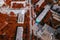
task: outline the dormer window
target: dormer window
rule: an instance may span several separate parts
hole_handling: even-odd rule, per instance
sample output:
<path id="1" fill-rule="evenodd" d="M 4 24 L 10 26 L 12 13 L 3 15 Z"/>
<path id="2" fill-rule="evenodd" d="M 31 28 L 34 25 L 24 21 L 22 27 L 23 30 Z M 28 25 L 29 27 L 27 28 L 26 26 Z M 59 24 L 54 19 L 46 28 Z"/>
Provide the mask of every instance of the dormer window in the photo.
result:
<path id="1" fill-rule="evenodd" d="M 21 10 L 20 13 L 18 13 L 17 17 L 18 15 L 18 23 L 24 23 L 24 19 L 25 17 L 24 18 L 25 14 L 26 11 L 25 10 Z"/>
<path id="2" fill-rule="evenodd" d="M 24 14 L 18 13 L 18 23 L 24 23 Z"/>

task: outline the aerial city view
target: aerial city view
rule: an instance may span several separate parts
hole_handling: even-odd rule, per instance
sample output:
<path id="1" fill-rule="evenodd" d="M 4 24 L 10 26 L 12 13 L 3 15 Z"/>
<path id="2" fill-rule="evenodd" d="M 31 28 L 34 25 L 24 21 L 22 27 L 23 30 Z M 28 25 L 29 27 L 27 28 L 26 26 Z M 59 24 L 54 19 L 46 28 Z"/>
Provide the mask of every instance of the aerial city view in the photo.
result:
<path id="1" fill-rule="evenodd" d="M 0 40 L 60 40 L 60 0 L 0 0 Z"/>

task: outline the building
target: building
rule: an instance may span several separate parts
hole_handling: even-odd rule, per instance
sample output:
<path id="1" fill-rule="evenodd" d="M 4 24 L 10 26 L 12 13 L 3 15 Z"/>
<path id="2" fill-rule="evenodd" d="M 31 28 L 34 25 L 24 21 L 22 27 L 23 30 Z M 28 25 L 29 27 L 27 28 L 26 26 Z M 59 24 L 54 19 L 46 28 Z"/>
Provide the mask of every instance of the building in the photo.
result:
<path id="1" fill-rule="evenodd" d="M 0 0 L 0 40 L 55 40 L 57 39 L 59 39 L 60 35 L 59 37 L 56 36 L 59 32 L 60 32 L 59 27 L 60 29 L 60 0 Z M 57 38 L 55 39 L 55 38 L 55 35 L 56 37 Z M 48 36 L 49 39 L 47 39 Z M 56 32 L 57 34 L 55 34 Z M 44 36 L 45 35 L 47 36 Z"/>

